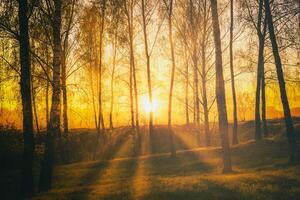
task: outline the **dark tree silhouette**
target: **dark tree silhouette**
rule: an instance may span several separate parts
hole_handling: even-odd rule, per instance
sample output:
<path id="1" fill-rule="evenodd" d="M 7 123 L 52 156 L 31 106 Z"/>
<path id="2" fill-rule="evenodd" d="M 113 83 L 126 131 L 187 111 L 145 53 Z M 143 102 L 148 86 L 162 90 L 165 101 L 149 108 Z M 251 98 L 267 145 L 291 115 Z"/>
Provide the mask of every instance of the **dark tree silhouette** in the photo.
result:
<path id="1" fill-rule="evenodd" d="M 277 74 L 278 81 L 280 89 L 281 100 L 284 112 L 285 121 L 287 134 L 290 150 L 290 161 L 293 163 L 299 163 L 300 161 L 300 154 L 299 149 L 294 130 L 293 122 L 291 114 L 288 100 L 286 92 L 285 83 L 282 67 L 281 59 L 279 54 L 277 42 L 273 24 L 273 19 L 270 7 L 270 3 L 269 0 L 264 0 L 264 4 L 267 22 L 268 25 L 269 35 L 271 41 L 273 54 L 275 62 Z"/>
<path id="2" fill-rule="evenodd" d="M 29 196 L 33 194 L 34 189 L 33 180 L 33 155 L 34 149 L 33 126 L 32 102 L 31 99 L 31 72 L 30 57 L 29 53 L 30 49 L 29 44 L 28 21 L 27 13 L 28 11 L 28 4 L 27 0 L 19 0 L 19 11 L 18 9 L 19 24 L 20 36 L 19 34 L 20 54 L 21 76 L 21 93 L 23 112 L 23 133 L 24 143 L 23 162 L 22 173 L 23 177 L 22 182 L 22 191 L 25 196 Z"/>

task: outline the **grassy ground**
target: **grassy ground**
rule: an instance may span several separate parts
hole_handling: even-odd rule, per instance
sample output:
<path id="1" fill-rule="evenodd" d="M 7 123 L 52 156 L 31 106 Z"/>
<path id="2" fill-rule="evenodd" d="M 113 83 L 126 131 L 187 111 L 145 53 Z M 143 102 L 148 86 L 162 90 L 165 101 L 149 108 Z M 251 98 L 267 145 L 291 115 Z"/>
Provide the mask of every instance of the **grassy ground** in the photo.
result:
<path id="1" fill-rule="evenodd" d="M 278 121 L 269 121 L 270 132 L 276 135 L 258 142 L 253 141 L 253 122 L 240 123 L 239 134 L 240 144 L 232 147 L 232 161 L 234 172 L 230 174 L 222 174 L 222 160 L 220 148 L 218 148 L 220 142 L 218 133 L 212 131 L 212 147 L 197 147 L 195 136 L 195 130 L 178 126 L 174 127 L 176 146 L 178 150 L 176 158 L 171 158 L 168 152 L 169 148 L 169 137 L 165 126 L 156 126 L 155 139 L 157 154 L 149 156 L 147 130 L 142 127 L 142 156 L 133 158 L 133 141 L 132 134 L 125 128 L 116 130 L 111 139 L 112 143 L 107 153 L 98 155 L 98 161 L 89 161 L 85 160 L 67 165 L 55 165 L 53 188 L 50 192 L 35 195 L 33 199 L 96 199 L 119 200 L 137 200 L 141 199 L 152 200 L 166 200 L 221 199 L 300 199 L 300 167 L 288 165 L 288 146 L 285 138 L 283 124 Z M 20 171 L 13 169 L 0 174 L 1 187 L 0 192 L 5 194 L 4 199 L 13 199 L 19 195 L 13 192 L 20 179 Z M 89 148 L 93 149 L 90 137 L 86 138 L 83 134 L 79 144 L 84 144 L 81 149 Z M 299 136 L 300 124 L 297 120 L 296 126 Z M 36 184 L 38 181 L 38 166 L 36 171 Z M 204 141 L 203 135 L 200 141 Z M 0 200 L 4 197 L 0 194 Z M 90 155 L 87 150 L 86 154 Z"/>
<path id="2" fill-rule="evenodd" d="M 266 139 L 257 143 L 250 141 L 234 147 L 232 153 L 234 173 L 225 175 L 221 173 L 222 167 L 220 149 L 216 148 L 200 148 L 178 152 L 177 156 L 174 160 L 167 154 L 161 154 L 153 156 L 144 156 L 140 158 L 121 158 L 109 161 L 87 162 L 61 166 L 57 167 L 55 171 L 54 182 L 54 189 L 50 192 L 38 195 L 34 199 L 114 199 L 118 200 L 123 199 L 192 199 L 300 199 L 300 170 L 299 166 L 289 166 L 287 160 L 287 145 L 285 141 L 281 139 Z M 114 157 L 127 151 L 130 145 L 130 139 L 123 142 L 115 152 Z"/>

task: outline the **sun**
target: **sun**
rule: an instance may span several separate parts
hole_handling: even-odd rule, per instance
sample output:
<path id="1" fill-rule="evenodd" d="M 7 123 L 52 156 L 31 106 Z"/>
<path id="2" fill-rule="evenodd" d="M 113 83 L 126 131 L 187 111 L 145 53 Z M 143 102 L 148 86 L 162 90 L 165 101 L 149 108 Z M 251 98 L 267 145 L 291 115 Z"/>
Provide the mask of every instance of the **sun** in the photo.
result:
<path id="1" fill-rule="evenodd" d="M 152 104 L 150 103 L 149 98 L 148 96 L 143 96 L 142 101 L 144 110 L 146 113 L 155 112 L 156 108 L 156 101 L 154 100 L 153 99 Z"/>

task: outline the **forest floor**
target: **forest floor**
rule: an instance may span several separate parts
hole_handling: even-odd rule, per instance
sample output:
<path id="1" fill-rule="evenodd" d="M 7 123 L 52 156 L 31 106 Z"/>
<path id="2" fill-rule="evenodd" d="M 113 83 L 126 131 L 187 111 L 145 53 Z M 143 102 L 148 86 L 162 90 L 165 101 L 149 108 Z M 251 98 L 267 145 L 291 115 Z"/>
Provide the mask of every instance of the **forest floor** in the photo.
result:
<path id="1" fill-rule="evenodd" d="M 131 157 L 125 158 L 121 156 L 130 151 L 132 138 L 128 136 L 120 142 L 112 155 L 111 160 L 90 162 L 84 162 L 73 164 L 56 166 L 54 174 L 54 188 L 50 192 L 37 194 L 34 199 L 96 199 L 119 200 L 143 199 L 148 200 L 171 200 L 226 199 L 230 200 L 239 199 L 300 199 L 300 166 L 292 166 L 288 164 L 288 146 L 285 138 L 281 136 L 264 139 L 258 142 L 251 140 L 246 141 L 232 147 L 232 163 L 234 172 L 229 174 L 222 174 L 222 162 L 220 148 L 213 147 L 205 148 L 195 148 L 178 151 L 176 158 L 171 158 L 168 153 L 161 153 L 154 155 L 146 155 L 139 157 Z"/>
<path id="2" fill-rule="evenodd" d="M 240 144 L 231 146 L 232 162 L 234 172 L 229 174 L 222 174 L 222 158 L 220 146 L 220 136 L 216 131 L 212 131 L 212 147 L 205 147 L 203 135 L 201 133 L 201 147 L 197 147 L 195 136 L 195 130 L 181 126 L 174 126 L 174 139 L 177 150 L 176 158 L 171 158 L 169 152 L 169 138 L 166 126 L 155 126 L 155 139 L 157 154 L 149 154 L 148 132 L 146 127 L 141 127 L 142 137 L 142 155 L 138 157 L 133 157 L 133 137 L 128 128 L 124 127 L 114 130 L 111 138 L 112 144 L 107 150 L 107 154 L 97 157 L 98 161 L 90 161 L 94 144 L 89 142 L 94 140 L 90 134 L 91 130 L 71 130 L 71 134 L 80 146 L 71 146 L 72 153 L 81 148 L 79 152 L 83 151 L 80 157 L 71 164 L 56 164 L 54 170 L 53 189 L 45 193 L 37 193 L 32 199 L 92 199 L 115 200 L 195 200 L 226 199 L 230 200 L 241 199 L 283 199 L 296 200 L 300 199 L 300 166 L 293 166 L 288 164 L 288 145 L 285 134 L 283 120 L 270 120 L 268 124 L 271 136 L 260 141 L 254 141 L 254 121 L 239 123 L 239 133 Z M 0 179 L 0 199 L 18 199 L 18 185 L 21 179 L 19 168 L 6 167 L 1 170 Z M 296 134 L 300 137 L 300 118 L 295 121 Z M 35 183 L 38 184 L 39 164 L 39 159 L 35 170 Z M 16 144 L 15 140 L 9 143 Z M 80 133 L 80 137 L 75 136 Z"/>

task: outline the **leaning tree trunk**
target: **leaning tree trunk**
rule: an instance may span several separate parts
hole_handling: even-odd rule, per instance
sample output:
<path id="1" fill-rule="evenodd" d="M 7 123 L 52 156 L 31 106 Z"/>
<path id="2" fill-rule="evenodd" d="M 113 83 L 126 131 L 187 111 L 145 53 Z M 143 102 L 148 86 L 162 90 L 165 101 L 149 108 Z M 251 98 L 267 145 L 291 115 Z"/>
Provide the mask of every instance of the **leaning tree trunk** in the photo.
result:
<path id="1" fill-rule="evenodd" d="M 60 135 L 60 112 L 61 114 L 60 106 L 61 102 L 60 101 L 61 85 L 60 81 L 61 61 L 61 4 L 62 4 L 61 0 L 54 0 L 54 12 L 53 23 L 52 28 L 53 26 L 53 43 L 54 47 L 53 54 L 53 83 L 52 102 L 50 114 L 50 118 L 49 129 L 47 132 L 44 157 L 42 163 L 40 175 L 39 187 L 39 191 L 47 191 L 52 188 L 52 183 L 53 165 L 54 159 L 55 137 Z"/>
<path id="2" fill-rule="evenodd" d="M 231 156 L 228 138 L 228 124 L 226 104 L 225 93 L 225 88 L 223 74 L 222 58 L 222 54 L 219 23 L 218 15 L 217 0 L 211 0 L 211 7 L 212 19 L 213 29 L 215 48 L 215 54 L 216 76 L 216 95 L 218 114 L 219 127 L 219 131 L 221 135 L 222 150 L 223 156 L 223 165 L 224 163 L 223 172 L 225 173 L 230 172 L 232 171 L 231 162 Z M 220 132 L 222 131 L 223 133 Z"/>
<path id="3" fill-rule="evenodd" d="M 230 27 L 230 45 L 229 49 L 230 53 L 230 65 L 231 83 L 232 92 L 233 106 L 233 126 L 232 139 L 232 143 L 234 144 L 238 144 L 238 138 L 237 131 L 238 127 L 237 110 L 236 95 L 235 84 L 234 73 L 233 54 L 233 27 L 234 23 L 233 14 L 233 0 L 231 0 L 230 3 L 230 16 L 231 20 Z"/>
<path id="4" fill-rule="evenodd" d="M 268 25 L 269 34 L 272 46 L 272 49 L 276 67 L 278 81 L 280 89 L 281 99 L 282 104 L 284 112 L 286 126 L 287 136 L 289 144 L 290 150 L 290 161 L 293 162 L 300 162 L 300 154 L 299 149 L 294 130 L 293 122 L 291 114 L 288 100 L 286 92 L 285 83 L 282 67 L 281 59 L 279 54 L 277 42 L 273 24 L 272 14 L 271 13 L 270 4 L 269 0 L 264 0 L 266 16 Z"/>
<path id="5" fill-rule="evenodd" d="M 34 190 L 33 177 L 33 164 L 34 148 L 33 127 L 33 123 L 31 95 L 31 76 L 29 48 L 28 18 L 27 15 L 28 4 L 27 0 L 18 0 L 19 8 L 18 12 L 19 22 L 20 38 L 19 36 L 20 52 L 21 78 L 21 94 L 22 102 L 23 124 L 23 131 L 24 147 L 23 154 L 22 177 L 22 193 L 26 196 L 31 196 Z"/>
<path id="6" fill-rule="evenodd" d="M 168 26 L 169 24 L 169 39 L 171 54 L 172 62 L 172 66 L 170 84 L 169 95 L 168 114 L 168 128 L 170 139 L 171 146 L 170 153 L 171 151 L 171 156 L 175 156 L 176 154 L 176 152 L 173 135 L 174 133 L 172 127 L 172 105 L 173 91 L 175 72 L 176 64 L 175 60 L 174 45 L 173 41 L 172 24 L 172 18 L 173 0 L 170 0 L 169 11 Z"/>

